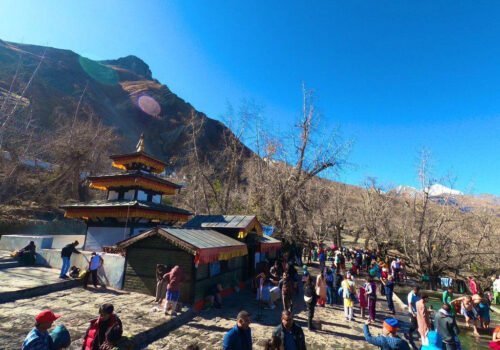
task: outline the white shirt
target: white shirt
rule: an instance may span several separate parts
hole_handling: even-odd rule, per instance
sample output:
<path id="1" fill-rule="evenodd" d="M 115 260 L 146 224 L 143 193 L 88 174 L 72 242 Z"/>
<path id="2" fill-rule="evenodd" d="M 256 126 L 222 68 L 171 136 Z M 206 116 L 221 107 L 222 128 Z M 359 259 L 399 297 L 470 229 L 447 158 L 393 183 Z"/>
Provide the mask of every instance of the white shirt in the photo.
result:
<path id="1" fill-rule="evenodd" d="M 498 278 L 494 281 L 493 286 L 493 291 L 496 292 L 500 292 L 500 278 Z"/>
<path id="2" fill-rule="evenodd" d="M 92 271 L 96 270 L 100 267 L 101 261 L 102 258 L 98 255 L 96 255 L 91 257 L 89 269 Z"/>

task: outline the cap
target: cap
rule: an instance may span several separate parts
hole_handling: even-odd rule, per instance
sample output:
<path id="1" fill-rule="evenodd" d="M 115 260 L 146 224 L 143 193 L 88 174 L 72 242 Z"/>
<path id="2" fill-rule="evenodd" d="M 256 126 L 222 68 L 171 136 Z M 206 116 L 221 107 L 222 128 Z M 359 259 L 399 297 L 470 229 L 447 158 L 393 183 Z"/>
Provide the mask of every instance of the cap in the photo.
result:
<path id="1" fill-rule="evenodd" d="M 50 323 L 55 321 L 56 320 L 62 316 L 58 314 L 54 314 L 51 310 L 44 310 L 38 314 L 35 318 L 36 322 L 39 323 Z"/>
<path id="2" fill-rule="evenodd" d="M 396 332 L 399 327 L 399 322 L 397 319 L 393 318 L 388 318 L 384 320 L 383 327 L 388 331 L 392 333 Z"/>

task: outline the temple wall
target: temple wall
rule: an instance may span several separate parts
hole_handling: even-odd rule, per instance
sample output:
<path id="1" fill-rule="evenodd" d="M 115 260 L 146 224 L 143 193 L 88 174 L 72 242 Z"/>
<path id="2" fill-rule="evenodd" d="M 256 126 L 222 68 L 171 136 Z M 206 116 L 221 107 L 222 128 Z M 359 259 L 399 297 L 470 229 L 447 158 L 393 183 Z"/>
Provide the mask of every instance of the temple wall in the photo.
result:
<path id="1" fill-rule="evenodd" d="M 91 251 L 102 251 L 102 246 L 111 246 L 118 242 L 123 240 L 127 238 L 130 230 L 123 227 L 88 227 L 87 231 L 87 235 L 84 249 Z"/>
<path id="2" fill-rule="evenodd" d="M 0 239 L 0 250 L 15 251 L 23 248 L 28 245 L 30 241 L 34 241 L 35 245 L 36 245 L 37 249 L 42 248 L 52 248 L 53 238 L 52 236 L 40 236 L 18 235 L 3 235 Z"/>
<path id="3" fill-rule="evenodd" d="M 103 266 L 99 269 L 98 274 L 100 281 L 111 287 L 121 289 L 123 286 L 123 278 L 125 267 L 125 257 L 117 254 L 100 253 L 100 254 L 104 261 Z M 61 251 L 60 249 L 44 249 L 40 250 L 37 250 L 37 264 L 43 265 L 58 269 L 62 266 Z M 72 254 L 71 259 L 71 266 L 75 266 L 84 270 L 88 268 L 90 258 L 92 251 L 82 251 L 82 254 Z"/>

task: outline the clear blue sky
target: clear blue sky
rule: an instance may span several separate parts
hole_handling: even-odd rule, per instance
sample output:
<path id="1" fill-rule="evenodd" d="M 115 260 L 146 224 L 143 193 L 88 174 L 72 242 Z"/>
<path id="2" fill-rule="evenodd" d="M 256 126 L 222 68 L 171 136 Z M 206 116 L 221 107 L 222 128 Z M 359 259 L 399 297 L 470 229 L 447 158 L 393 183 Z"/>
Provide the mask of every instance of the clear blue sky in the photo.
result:
<path id="1" fill-rule="evenodd" d="M 349 160 L 357 166 L 346 171 L 340 177 L 347 182 L 359 185 L 366 176 L 376 176 L 381 183 L 416 185 L 416 153 L 424 146 L 433 152 L 437 175 L 451 172 L 458 177 L 457 188 L 465 192 L 500 194 L 500 2 L 496 1 L 254 1 L 39 1 L 1 0 L 0 5 L 0 39 L 66 48 L 93 59 L 106 59 L 135 54 L 149 64 L 154 76 L 180 96 L 211 117 L 218 118 L 226 109 L 227 101 L 237 106 L 242 99 L 251 99 L 265 107 L 265 116 L 276 125 L 293 123 L 299 111 L 301 81 L 315 89 L 320 109 L 327 124 L 340 125 L 343 135 L 355 141 Z"/>

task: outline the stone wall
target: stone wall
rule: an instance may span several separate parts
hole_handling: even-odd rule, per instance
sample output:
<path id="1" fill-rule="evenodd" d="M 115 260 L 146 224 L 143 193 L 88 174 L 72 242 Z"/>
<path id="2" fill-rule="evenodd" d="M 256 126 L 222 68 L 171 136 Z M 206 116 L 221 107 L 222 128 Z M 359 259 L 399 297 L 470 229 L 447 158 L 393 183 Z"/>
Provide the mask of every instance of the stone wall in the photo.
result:
<path id="1" fill-rule="evenodd" d="M 99 253 L 104 261 L 103 266 L 99 269 L 98 274 L 100 281 L 111 287 L 121 289 L 123 286 L 123 278 L 125 266 L 125 258 L 122 256 L 117 254 Z M 37 250 L 37 264 L 48 266 L 54 268 L 59 268 L 62 266 L 61 251 L 60 249 L 43 249 L 41 250 Z M 88 263 L 92 252 L 86 251 L 82 251 L 82 254 L 72 254 L 71 259 L 71 266 L 75 266 L 83 270 L 88 268 Z"/>

